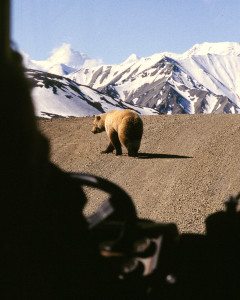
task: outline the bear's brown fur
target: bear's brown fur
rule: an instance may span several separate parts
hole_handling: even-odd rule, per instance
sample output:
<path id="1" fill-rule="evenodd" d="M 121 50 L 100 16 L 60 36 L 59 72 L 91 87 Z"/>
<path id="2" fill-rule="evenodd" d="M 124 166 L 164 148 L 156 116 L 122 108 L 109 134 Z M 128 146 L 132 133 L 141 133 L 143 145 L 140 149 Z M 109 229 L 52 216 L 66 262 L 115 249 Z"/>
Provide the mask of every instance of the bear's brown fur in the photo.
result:
<path id="1" fill-rule="evenodd" d="M 92 131 L 94 134 L 106 131 L 107 134 L 110 140 L 110 142 L 106 149 L 100 153 L 110 153 L 116 150 L 116 155 L 122 155 L 122 149 L 121 145 L 125 146 L 128 151 L 128 156 L 138 156 L 138 151 L 140 147 L 141 140 L 143 132 L 143 124 L 142 120 L 138 114 L 131 110 L 128 109 L 124 110 L 116 110 L 96 116 L 93 123 L 93 127 Z"/>

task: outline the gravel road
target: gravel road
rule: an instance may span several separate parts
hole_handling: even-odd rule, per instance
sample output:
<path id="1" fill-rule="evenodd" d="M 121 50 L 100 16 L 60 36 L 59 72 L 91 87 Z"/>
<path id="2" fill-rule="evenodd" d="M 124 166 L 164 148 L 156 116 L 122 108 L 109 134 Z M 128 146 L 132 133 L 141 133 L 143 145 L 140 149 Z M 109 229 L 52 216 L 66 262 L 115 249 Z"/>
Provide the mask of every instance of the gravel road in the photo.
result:
<path id="1" fill-rule="evenodd" d="M 144 131 L 139 158 L 127 157 L 125 148 L 123 155 L 119 157 L 112 154 L 99 154 L 105 148 L 108 142 L 106 133 L 94 135 L 91 131 L 93 117 L 45 120 L 39 120 L 39 126 L 43 133 L 49 138 L 51 146 L 51 160 L 63 169 L 67 171 L 92 173 L 106 178 L 116 183 L 126 190 L 135 202 L 139 216 L 161 222 L 175 222 L 181 232 L 204 232 L 205 228 L 204 221 L 207 215 L 223 208 L 224 201 L 231 195 L 236 195 L 240 190 L 240 115 L 176 115 L 170 116 L 143 116 Z M 86 212 L 93 211 L 105 195 L 100 195 L 95 191 L 87 189 L 91 199 Z"/>

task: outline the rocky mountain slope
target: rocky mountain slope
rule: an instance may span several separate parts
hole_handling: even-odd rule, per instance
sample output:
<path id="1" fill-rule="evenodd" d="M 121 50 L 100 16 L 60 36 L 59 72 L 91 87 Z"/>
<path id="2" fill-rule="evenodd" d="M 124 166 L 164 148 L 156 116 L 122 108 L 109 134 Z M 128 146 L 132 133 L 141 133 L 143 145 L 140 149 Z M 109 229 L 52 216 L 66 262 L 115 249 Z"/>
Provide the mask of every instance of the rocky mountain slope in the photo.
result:
<path id="1" fill-rule="evenodd" d="M 143 108 L 120 101 L 119 99 L 115 99 L 89 87 L 88 86 L 80 85 L 68 78 L 42 71 L 32 70 L 34 69 L 27 69 L 26 74 L 31 81 L 33 86 L 32 95 L 35 111 L 35 115 L 39 117 L 51 118 L 56 117 L 88 116 L 96 115 L 115 109 L 124 109 L 129 108 L 134 110 L 140 114 L 157 114 L 157 111 L 149 108 Z"/>
<path id="2" fill-rule="evenodd" d="M 239 113 L 240 109 L 240 67 L 240 43 L 204 43 L 193 47 L 188 51 L 180 55 L 172 53 L 161 53 L 140 59 L 133 55 L 120 65 L 104 65 L 93 68 L 82 68 L 68 76 L 77 82 L 91 86 L 125 101 L 129 103 L 146 106 L 157 109 L 161 113 L 167 114 L 178 113 Z"/>

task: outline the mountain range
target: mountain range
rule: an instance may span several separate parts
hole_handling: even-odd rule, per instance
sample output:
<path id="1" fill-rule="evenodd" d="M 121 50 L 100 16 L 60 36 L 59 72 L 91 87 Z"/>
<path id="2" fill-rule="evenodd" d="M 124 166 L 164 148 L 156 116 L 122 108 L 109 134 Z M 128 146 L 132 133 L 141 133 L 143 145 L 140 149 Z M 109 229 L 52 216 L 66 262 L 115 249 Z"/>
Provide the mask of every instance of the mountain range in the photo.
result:
<path id="1" fill-rule="evenodd" d="M 33 94 L 37 115 L 43 116 L 47 114 L 65 115 L 96 115 L 96 101 L 103 107 L 97 113 L 110 109 L 108 103 L 112 107 L 130 106 L 146 114 L 176 114 L 240 113 L 240 43 L 228 42 L 221 43 L 205 43 L 195 45 L 183 54 L 179 54 L 164 52 L 141 58 L 134 54 L 130 55 L 125 61 L 119 64 L 111 65 L 104 64 L 101 60 L 91 59 L 87 55 L 71 49 L 71 45 L 65 44 L 55 50 L 47 60 L 43 61 L 32 60 L 24 54 L 25 67 L 32 70 L 27 74 L 35 80 L 35 86 Z M 86 100 L 94 94 L 95 108 L 82 108 L 86 104 L 73 99 L 76 95 L 76 86 L 80 91 L 80 95 L 86 95 Z M 48 90 L 42 82 L 44 76 L 56 86 Z M 65 101 L 63 106 L 62 92 L 66 93 L 66 86 L 75 87 L 75 92 L 70 87 L 70 94 L 63 97 Z M 60 106 L 65 107 L 64 112 L 55 108 Z M 65 103 L 67 99 L 75 100 L 71 104 Z M 65 88 L 58 92 L 58 84 Z M 107 99 L 107 104 L 102 104 Z M 38 78 L 42 78 L 39 83 Z"/>
<path id="2" fill-rule="evenodd" d="M 125 109 L 129 108 L 143 115 L 148 114 L 157 114 L 157 111 L 146 107 L 140 107 L 132 105 L 106 95 L 97 90 L 87 86 L 81 85 L 68 78 L 58 75 L 32 69 L 28 69 L 26 72 L 27 77 L 31 80 L 33 89 L 32 90 L 32 96 L 36 116 L 45 118 L 62 117 L 79 117 L 96 115 L 115 109 Z"/>

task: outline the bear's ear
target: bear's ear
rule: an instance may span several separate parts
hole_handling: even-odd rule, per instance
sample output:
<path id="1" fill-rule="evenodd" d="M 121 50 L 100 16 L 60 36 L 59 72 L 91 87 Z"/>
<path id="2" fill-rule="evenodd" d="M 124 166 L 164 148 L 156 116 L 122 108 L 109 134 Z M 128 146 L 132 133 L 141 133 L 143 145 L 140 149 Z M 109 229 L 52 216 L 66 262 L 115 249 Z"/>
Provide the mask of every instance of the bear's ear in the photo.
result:
<path id="1" fill-rule="evenodd" d="M 95 118 L 97 118 L 95 119 L 99 121 L 101 118 L 98 114 Z"/>

